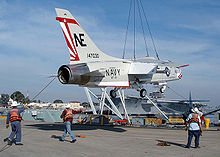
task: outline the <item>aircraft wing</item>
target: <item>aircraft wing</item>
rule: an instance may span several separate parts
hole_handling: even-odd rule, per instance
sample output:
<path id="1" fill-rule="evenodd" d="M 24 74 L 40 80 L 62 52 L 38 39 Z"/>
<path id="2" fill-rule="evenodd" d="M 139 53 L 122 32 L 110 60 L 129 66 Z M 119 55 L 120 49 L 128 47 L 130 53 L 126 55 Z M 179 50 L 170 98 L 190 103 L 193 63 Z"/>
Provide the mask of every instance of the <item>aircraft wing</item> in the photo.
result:
<path id="1" fill-rule="evenodd" d="M 174 62 L 167 60 L 158 60 L 153 57 L 143 57 L 145 58 L 141 58 L 137 59 L 138 62 L 145 63 L 153 63 L 159 65 L 157 66 L 162 66 L 175 67 L 180 68 L 185 67 L 190 65 L 186 64 L 183 64 L 175 62 Z"/>
<path id="2" fill-rule="evenodd" d="M 216 112 L 220 111 L 220 107 L 219 109 L 214 110 L 210 112 L 204 114 L 203 116 L 205 116 Z"/>
<path id="3" fill-rule="evenodd" d="M 139 74 L 143 75 L 143 74 L 145 75 L 151 73 L 157 66 L 156 64 L 152 63 L 144 63 L 138 62 L 135 62 L 131 63 L 131 64 L 128 74 L 138 75 Z"/>

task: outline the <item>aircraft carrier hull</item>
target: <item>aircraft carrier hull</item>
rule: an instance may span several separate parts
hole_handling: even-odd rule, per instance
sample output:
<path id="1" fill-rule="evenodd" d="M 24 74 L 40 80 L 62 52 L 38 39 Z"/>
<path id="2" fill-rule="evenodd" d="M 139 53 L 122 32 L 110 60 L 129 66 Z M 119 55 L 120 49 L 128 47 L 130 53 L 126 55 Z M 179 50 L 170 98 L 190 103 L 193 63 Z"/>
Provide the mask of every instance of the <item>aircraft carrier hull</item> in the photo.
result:
<path id="1" fill-rule="evenodd" d="M 128 114 L 133 115 L 145 115 L 149 114 L 150 115 L 154 114 L 154 115 L 158 114 L 159 111 L 156 108 L 150 101 L 145 98 L 144 99 L 137 97 L 127 97 L 125 100 L 126 109 Z M 162 111 L 169 115 L 169 114 L 184 113 L 190 110 L 189 103 L 185 102 L 176 101 L 168 99 L 162 98 L 158 99 L 155 102 Z M 124 112 L 123 106 L 119 98 L 116 98 L 112 100 L 116 105 L 121 113 L 125 113 Z M 203 105 L 201 104 L 196 104 L 197 107 L 201 107 Z"/>

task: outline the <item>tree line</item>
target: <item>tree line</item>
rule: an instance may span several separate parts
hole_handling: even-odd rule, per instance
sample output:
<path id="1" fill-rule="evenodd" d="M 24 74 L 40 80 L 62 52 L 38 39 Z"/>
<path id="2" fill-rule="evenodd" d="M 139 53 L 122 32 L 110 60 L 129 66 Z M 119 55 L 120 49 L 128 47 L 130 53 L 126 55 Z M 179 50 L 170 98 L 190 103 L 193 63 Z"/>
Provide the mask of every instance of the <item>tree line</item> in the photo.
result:
<path id="1" fill-rule="evenodd" d="M 1 94 L 0 97 L 0 104 L 6 104 L 8 103 L 10 98 L 14 101 L 16 101 L 22 104 L 28 104 L 32 102 L 39 103 L 43 102 L 40 100 L 35 100 L 31 101 L 28 96 L 26 98 L 20 91 L 16 91 L 9 96 L 9 94 Z M 63 103 L 63 101 L 58 99 L 56 101 L 55 99 L 53 103 Z"/>

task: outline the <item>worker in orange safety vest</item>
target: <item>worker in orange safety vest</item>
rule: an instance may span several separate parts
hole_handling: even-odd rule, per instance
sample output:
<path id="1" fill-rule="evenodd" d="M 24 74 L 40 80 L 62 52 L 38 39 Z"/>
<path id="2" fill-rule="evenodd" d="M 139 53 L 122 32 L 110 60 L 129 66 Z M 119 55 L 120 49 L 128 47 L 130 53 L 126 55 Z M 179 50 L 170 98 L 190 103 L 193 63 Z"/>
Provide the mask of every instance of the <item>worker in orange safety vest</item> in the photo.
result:
<path id="1" fill-rule="evenodd" d="M 83 111 L 75 111 L 69 107 L 71 107 L 71 105 L 69 104 L 67 104 L 66 109 L 65 109 L 60 117 L 62 118 L 65 124 L 64 133 L 61 139 L 60 140 L 60 141 L 64 141 L 65 138 L 67 133 L 69 133 L 72 139 L 71 143 L 77 142 L 76 141 L 76 139 L 74 135 L 71 130 L 71 126 L 73 119 L 73 114 L 81 113 Z"/>
<path id="2" fill-rule="evenodd" d="M 202 131 L 201 120 L 199 114 L 197 112 L 198 109 L 196 107 L 195 109 L 191 109 L 191 115 L 190 113 L 186 120 L 185 131 L 189 130 L 188 131 L 188 142 L 186 148 L 190 148 L 191 144 L 191 142 L 194 135 L 195 137 L 195 148 L 200 148 L 199 145 L 199 138 L 201 134 L 202 136 Z"/>
<path id="3" fill-rule="evenodd" d="M 19 109 L 17 107 L 18 105 L 16 101 L 13 101 L 11 105 L 12 109 L 10 109 L 7 115 L 6 124 L 6 128 L 10 127 L 9 126 L 9 122 L 11 123 L 11 127 L 12 131 L 9 137 L 8 138 L 8 145 L 12 145 L 12 139 L 13 141 L 15 134 L 16 136 L 16 140 L 15 145 L 24 145 L 21 142 L 21 122 L 22 118 L 20 114 L 24 111 L 25 108 L 24 107 Z"/>

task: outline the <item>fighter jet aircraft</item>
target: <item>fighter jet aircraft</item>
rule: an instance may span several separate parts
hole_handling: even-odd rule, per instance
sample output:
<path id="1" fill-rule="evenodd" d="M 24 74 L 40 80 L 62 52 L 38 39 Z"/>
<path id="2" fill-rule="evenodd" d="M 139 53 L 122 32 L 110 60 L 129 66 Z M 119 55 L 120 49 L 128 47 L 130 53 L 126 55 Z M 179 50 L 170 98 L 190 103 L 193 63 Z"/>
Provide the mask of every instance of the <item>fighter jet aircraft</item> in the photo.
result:
<path id="1" fill-rule="evenodd" d="M 161 92 L 163 92 L 165 88 L 166 82 L 171 81 L 178 80 L 182 78 L 182 76 L 180 68 L 189 65 L 182 65 L 166 60 L 159 60 L 152 57 L 146 57 L 138 59 L 122 59 L 113 57 L 106 54 L 101 51 L 90 38 L 77 21 L 68 10 L 61 9 L 55 8 L 57 15 L 56 20 L 58 20 L 60 24 L 68 47 L 70 54 L 70 63 L 66 65 L 61 66 L 58 71 L 58 77 L 59 81 L 63 84 L 75 84 L 83 87 L 100 88 L 111 87 L 115 87 L 110 92 L 111 97 L 116 97 L 116 92 L 120 87 L 127 88 L 133 88 L 140 92 L 140 97 L 145 97 L 146 91 L 143 86 L 145 84 L 150 84 L 161 85 Z"/>

